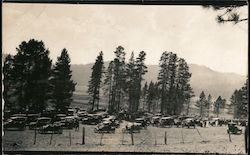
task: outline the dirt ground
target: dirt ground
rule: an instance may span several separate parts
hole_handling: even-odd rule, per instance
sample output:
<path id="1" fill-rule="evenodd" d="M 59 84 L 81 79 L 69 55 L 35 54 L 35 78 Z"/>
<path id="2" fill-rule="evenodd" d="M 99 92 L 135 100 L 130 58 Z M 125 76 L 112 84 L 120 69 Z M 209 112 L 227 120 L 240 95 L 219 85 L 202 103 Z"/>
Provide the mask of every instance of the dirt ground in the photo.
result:
<path id="1" fill-rule="evenodd" d="M 229 137 L 226 126 L 218 127 L 210 127 L 204 128 L 198 127 L 194 129 L 171 127 L 173 128 L 161 128 L 150 126 L 138 133 L 133 134 L 134 145 L 132 145 L 132 135 L 127 133 L 123 134 L 122 130 L 125 126 L 127 122 L 123 122 L 120 127 L 116 129 L 115 134 L 104 134 L 94 133 L 94 126 L 88 125 L 80 125 L 79 131 L 71 130 L 63 130 L 63 134 L 54 134 L 51 141 L 51 134 L 37 134 L 36 141 L 34 145 L 35 134 L 34 130 L 16 131 L 5 131 L 3 138 L 3 147 L 4 151 L 103 151 L 107 152 L 111 151 L 120 152 L 176 152 L 181 153 L 185 152 L 194 153 L 219 153 L 242 154 L 244 153 L 244 134 L 238 135 L 231 135 L 231 142 L 229 141 Z M 82 145 L 82 134 L 83 126 L 85 129 L 85 145 Z M 166 135 L 166 145 L 165 142 L 165 133 Z M 71 136 L 71 142 L 70 139 L 70 134 Z"/>

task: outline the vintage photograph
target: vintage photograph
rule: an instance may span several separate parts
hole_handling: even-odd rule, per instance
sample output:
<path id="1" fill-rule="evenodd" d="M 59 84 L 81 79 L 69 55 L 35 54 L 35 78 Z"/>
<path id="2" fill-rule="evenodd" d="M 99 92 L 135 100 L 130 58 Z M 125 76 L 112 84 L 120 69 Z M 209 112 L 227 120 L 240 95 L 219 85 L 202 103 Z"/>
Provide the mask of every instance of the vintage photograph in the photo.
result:
<path id="1" fill-rule="evenodd" d="M 67 151 L 90 152 L 114 152 L 181 153 L 195 153 L 246 154 L 248 142 L 248 12 L 248 5 L 186 5 L 131 5 L 77 4 L 23 3 L 2 3 L 2 74 L 3 128 L 2 145 L 3 151 Z"/>

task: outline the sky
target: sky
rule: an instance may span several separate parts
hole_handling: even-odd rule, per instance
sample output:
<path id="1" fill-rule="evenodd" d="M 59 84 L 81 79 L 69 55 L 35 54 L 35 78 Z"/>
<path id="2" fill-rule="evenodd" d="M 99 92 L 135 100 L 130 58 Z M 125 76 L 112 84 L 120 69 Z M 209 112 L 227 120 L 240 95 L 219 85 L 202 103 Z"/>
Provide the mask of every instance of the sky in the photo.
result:
<path id="1" fill-rule="evenodd" d="M 17 46 L 23 41 L 28 41 L 33 38 L 37 40 L 42 40 L 50 51 L 50 56 L 55 62 L 61 51 L 64 47 L 68 50 L 71 60 L 71 64 L 84 64 L 93 63 L 101 50 L 104 54 L 104 61 L 108 61 L 113 59 L 115 49 L 120 45 L 124 47 L 127 54 L 125 58 L 129 59 L 131 52 L 134 51 L 136 57 L 141 50 L 146 52 L 146 65 L 158 64 L 162 53 L 165 51 L 173 52 L 190 63 L 206 66 L 216 71 L 235 73 L 243 75 L 247 75 L 248 49 L 248 22 L 243 22 L 235 25 L 231 23 L 225 24 L 218 24 L 215 19 L 218 12 L 209 9 L 205 9 L 200 6 L 187 6 L 183 5 L 179 6 L 133 5 L 91 5 L 39 4 L 13 4 L 3 3 L 2 26 L 3 36 L 3 53 L 8 53 L 15 54 Z M 247 17 L 247 6 L 239 10 L 241 16 Z"/>

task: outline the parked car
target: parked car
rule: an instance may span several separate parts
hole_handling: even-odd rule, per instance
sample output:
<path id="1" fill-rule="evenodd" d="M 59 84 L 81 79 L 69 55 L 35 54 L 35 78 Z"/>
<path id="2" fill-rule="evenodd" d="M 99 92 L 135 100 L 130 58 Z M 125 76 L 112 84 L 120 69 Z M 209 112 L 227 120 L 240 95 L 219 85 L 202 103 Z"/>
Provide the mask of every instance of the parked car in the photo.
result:
<path id="1" fill-rule="evenodd" d="M 160 120 L 160 126 L 163 127 L 172 127 L 174 124 L 174 119 L 171 117 L 162 117 Z"/>
<path id="2" fill-rule="evenodd" d="M 99 124 L 94 128 L 94 132 L 97 133 L 115 133 L 115 126 L 114 128 L 111 124 L 111 122 L 106 121 L 104 122 L 103 122 Z"/>
<path id="3" fill-rule="evenodd" d="M 69 116 L 65 117 L 61 122 L 62 124 L 62 128 L 63 127 L 67 129 L 73 129 L 75 126 L 75 121 L 78 121 L 75 119 L 78 119 L 74 116 Z"/>
<path id="4" fill-rule="evenodd" d="M 174 125 L 177 127 L 181 127 L 182 122 L 181 121 L 180 119 L 176 118 L 174 120 Z"/>
<path id="5" fill-rule="evenodd" d="M 94 116 L 96 115 L 88 114 L 86 117 L 82 118 L 82 124 L 92 125 L 96 125 L 102 121 L 98 118 Z"/>
<path id="6" fill-rule="evenodd" d="M 248 122 L 248 120 L 241 119 L 240 122 L 240 126 L 247 126 Z"/>
<path id="7" fill-rule="evenodd" d="M 182 127 L 186 127 L 190 128 L 191 127 L 195 128 L 195 122 L 193 118 L 188 118 L 182 121 Z"/>
<path id="8" fill-rule="evenodd" d="M 128 123 L 125 127 L 125 129 L 123 129 L 123 132 L 127 132 L 132 133 L 130 132 L 135 133 L 140 133 L 141 128 L 141 124 L 139 123 L 130 123 L 132 122 Z"/>
<path id="9" fill-rule="evenodd" d="M 28 123 L 34 122 L 38 121 L 37 120 L 40 116 L 40 114 L 27 114 L 27 121 L 26 122 L 28 126 L 30 124 Z"/>
<path id="10" fill-rule="evenodd" d="M 160 117 L 158 116 L 154 116 L 153 118 L 152 116 L 152 121 L 150 122 L 154 125 L 152 126 L 158 126 L 160 122 Z"/>
<path id="11" fill-rule="evenodd" d="M 38 132 L 41 134 L 51 133 L 58 134 L 62 134 L 62 127 L 60 123 L 52 123 L 54 124 L 49 124 L 45 125 L 40 128 L 39 128 Z"/>
<path id="12" fill-rule="evenodd" d="M 75 112 L 75 110 L 71 108 L 70 107 L 67 111 L 67 116 L 73 116 Z"/>
<path id="13" fill-rule="evenodd" d="M 11 129 L 24 130 L 26 126 L 26 123 L 27 117 L 23 117 L 17 116 L 16 117 L 12 117 L 5 122 L 4 123 L 3 125 L 5 130 Z"/>
<path id="14" fill-rule="evenodd" d="M 116 127 L 114 128 L 118 128 L 120 125 L 119 121 L 115 118 L 117 117 L 110 115 L 112 116 L 106 117 L 108 118 L 104 118 L 103 117 L 102 122 L 109 121 L 107 122 L 111 122 L 111 126 Z"/>
<path id="15" fill-rule="evenodd" d="M 223 126 L 221 125 L 226 124 L 226 121 L 223 120 L 219 118 L 212 118 L 209 122 L 210 125 L 213 126 Z"/>
<path id="16" fill-rule="evenodd" d="M 33 122 L 29 123 L 29 129 L 38 129 L 45 125 L 46 125 L 50 124 L 52 119 L 48 117 L 42 117 L 38 118 L 36 122 Z"/>
<path id="17" fill-rule="evenodd" d="M 229 123 L 228 126 L 227 133 L 238 134 L 242 134 L 242 129 L 235 123 Z"/>
<path id="18" fill-rule="evenodd" d="M 141 127 L 146 128 L 147 126 L 147 120 L 144 118 L 139 118 L 135 119 L 136 124 L 137 123 L 140 124 Z"/>

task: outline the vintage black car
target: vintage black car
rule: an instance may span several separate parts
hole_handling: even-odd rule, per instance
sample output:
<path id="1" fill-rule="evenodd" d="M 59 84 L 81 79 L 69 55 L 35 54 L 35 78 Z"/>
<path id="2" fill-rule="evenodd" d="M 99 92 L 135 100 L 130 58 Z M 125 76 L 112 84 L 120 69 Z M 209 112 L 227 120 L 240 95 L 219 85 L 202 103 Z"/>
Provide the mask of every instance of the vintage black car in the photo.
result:
<path id="1" fill-rule="evenodd" d="M 26 123 L 27 117 L 21 117 L 15 116 L 17 117 L 12 117 L 5 122 L 4 123 L 3 125 L 5 130 L 13 129 L 20 130 L 24 130 L 26 126 Z"/>
<path id="2" fill-rule="evenodd" d="M 50 124 L 52 119 L 48 117 L 41 117 L 39 118 L 38 118 L 36 122 L 33 122 L 29 123 L 29 129 L 32 129 L 30 130 L 34 129 L 38 129 L 45 125 L 46 125 Z"/>
<path id="3" fill-rule="evenodd" d="M 163 127 L 172 127 L 174 124 L 174 119 L 171 117 L 162 117 L 160 120 L 160 126 Z"/>
<path id="4" fill-rule="evenodd" d="M 229 123 L 228 126 L 227 133 L 236 134 L 242 134 L 242 130 L 239 126 L 238 127 L 236 123 Z"/>
<path id="5" fill-rule="evenodd" d="M 135 118 L 135 123 L 141 124 L 140 125 L 141 127 L 146 128 L 148 125 L 147 120 L 144 118 L 137 118 L 136 120 Z"/>
<path id="6" fill-rule="evenodd" d="M 52 123 L 54 124 L 49 124 L 45 125 L 38 129 L 38 132 L 41 134 L 53 133 L 56 134 L 62 134 L 62 127 L 60 123 Z"/>
<path id="7" fill-rule="evenodd" d="M 245 120 L 241 119 L 239 122 L 240 126 L 247 126 L 248 122 L 249 121 Z"/>
<path id="8" fill-rule="evenodd" d="M 174 125 L 177 127 L 181 127 L 182 123 L 180 119 L 176 118 L 174 120 Z"/>
<path id="9" fill-rule="evenodd" d="M 68 116 L 66 117 L 62 120 L 60 121 L 62 125 L 63 128 L 69 129 L 73 129 L 75 126 L 75 122 L 78 121 L 76 117 L 74 116 Z"/>
<path id="10" fill-rule="evenodd" d="M 160 117 L 159 116 L 156 116 L 152 117 L 152 118 L 151 122 L 153 126 L 158 126 L 160 123 Z"/>
<path id="11" fill-rule="evenodd" d="M 110 115 L 112 116 L 106 117 L 108 118 L 104 118 L 103 117 L 102 122 L 107 122 L 105 121 L 110 122 L 112 122 L 109 124 L 112 124 L 110 125 L 116 128 L 118 128 L 120 125 L 119 121 L 115 118 L 117 117 Z"/>
<path id="12" fill-rule="evenodd" d="M 139 123 L 134 123 L 136 122 L 133 123 L 132 122 L 128 123 L 125 127 L 125 129 L 123 129 L 124 134 L 125 133 L 127 132 L 128 133 L 140 133 L 141 128 L 141 124 Z"/>
<path id="13" fill-rule="evenodd" d="M 190 128 L 191 127 L 195 128 L 196 127 L 195 124 L 195 120 L 192 118 L 188 118 L 182 121 L 182 127 L 186 127 Z"/>
<path id="14" fill-rule="evenodd" d="M 111 126 L 111 122 L 106 121 L 104 122 L 103 122 L 99 124 L 94 128 L 94 132 L 97 133 L 115 133 L 115 127 Z"/>
<path id="15" fill-rule="evenodd" d="M 38 121 L 37 120 L 40 116 L 40 114 L 27 114 L 27 121 L 26 122 L 28 126 L 30 124 L 28 123 L 34 122 Z"/>
<path id="16" fill-rule="evenodd" d="M 92 125 L 96 125 L 102 121 L 94 115 L 90 114 L 89 113 L 86 117 L 82 118 L 82 124 Z"/>

